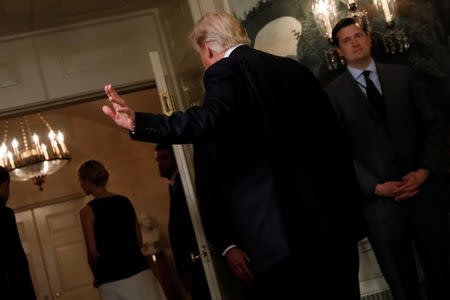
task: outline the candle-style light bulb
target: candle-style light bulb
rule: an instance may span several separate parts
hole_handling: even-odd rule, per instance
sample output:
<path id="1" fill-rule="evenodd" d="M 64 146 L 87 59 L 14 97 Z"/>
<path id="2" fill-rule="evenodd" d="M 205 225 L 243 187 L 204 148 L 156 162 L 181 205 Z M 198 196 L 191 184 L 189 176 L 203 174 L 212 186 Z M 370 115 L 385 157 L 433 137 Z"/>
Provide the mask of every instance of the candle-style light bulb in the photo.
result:
<path id="1" fill-rule="evenodd" d="M 7 153 L 7 158 L 8 156 L 9 163 L 12 169 L 16 168 L 15 167 L 14 158 L 13 160 L 13 155 L 9 150 Z"/>
<path id="2" fill-rule="evenodd" d="M 393 17 L 391 12 L 389 8 L 389 6 L 387 0 L 381 0 L 382 7 L 385 17 L 386 22 L 389 22 L 393 20 Z"/>
<path id="3" fill-rule="evenodd" d="M 0 147 L 0 155 L 2 164 L 5 168 L 7 165 L 7 147 L 5 143 L 6 142 L 3 142 Z"/>
<path id="4" fill-rule="evenodd" d="M 314 0 L 311 8 L 314 15 L 314 19 L 319 30 L 326 38 L 330 40 L 332 36 L 332 28 L 337 18 L 337 14 L 336 5 L 334 0 Z"/>
<path id="5" fill-rule="evenodd" d="M 18 148 L 19 144 L 16 138 L 14 138 L 11 143 L 11 145 L 13 149 L 14 156 L 18 157 L 17 158 L 17 159 L 21 159 L 19 157 L 19 153 Z M 6 149 L 4 150 L 6 153 Z M 6 145 L 4 146 L 6 147 Z"/>
<path id="6" fill-rule="evenodd" d="M 56 136 L 55 132 L 52 130 L 50 130 L 48 136 L 50 140 L 52 148 L 54 154 L 59 155 L 60 153 L 59 147 L 58 146 L 56 140 L 55 141 Z"/>
<path id="7" fill-rule="evenodd" d="M 19 143 L 18 142 L 16 138 L 14 138 L 11 143 L 12 148 L 13 146 L 13 148 L 15 152 L 18 148 Z M 3 143 L 2 146 L 4 145 Z M 6 148 L 6 145 L 5 146 Z"/>
<path id="8" fill-rule="evenodd" d="M 52 130 L 50 130 L 48 136 L 50 140 L 54 140 L 56 136 L 55 132 Z"/>
<path id="9" fill-rule="evenodd" d="M 48 156 L 47 146 L 43 143 L 42 142 L 41 147 L 42 151 L 44 155 L 45 160 L 49 160 L 49 154 Z"/>
<path id="10" fill-rule="evenodd" d="M 39 138 L 37 134 L 35 132 L 32 137 L 33 141 L 35 144 L 39 144 Z"/>
<path id="11" fill-rule="evenodd" d="M 42 151 L 40 147 L 39 137 L 35 132 L 32 136 L 32 139 L 36 147 L 36 151 L 37 149 L 38 154 L 41 154 Z"/>
<path id="12" fill-rule="evenodd" d="M 62 152 L 64 153 L 68 153 L 67 147 L 66 146 L 64 142 L 64 136 L 62 132 L 58 130 L 57 136 L 56 138 L 58 142 L 61 146 Z"/>

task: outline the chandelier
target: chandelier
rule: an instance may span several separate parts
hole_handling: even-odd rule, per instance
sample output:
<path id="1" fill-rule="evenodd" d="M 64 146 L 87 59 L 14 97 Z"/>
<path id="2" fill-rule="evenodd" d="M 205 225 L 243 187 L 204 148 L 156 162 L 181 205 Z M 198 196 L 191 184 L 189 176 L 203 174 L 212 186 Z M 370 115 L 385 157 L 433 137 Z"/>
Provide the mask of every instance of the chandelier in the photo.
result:
<path id="1" fill-rule="evenodd" d="M 378 12 L 384 19 L 387 28 L 387 32 L 382 33 L 382 37 L 384 46 L 386 53 L 391 54 L 402 53 L 409 49 L 410 45 L 409 41 L 404 31 L 399 29 L 395 28 L 395 20 L 397 9 L 397 5 L 396 0 L 373 0 L 375 6 Z"/>
<path id="2" fill-rule="evenodd" d="M 319 30 L 323 37 L 327 39 L 329 46 L 325 51 L 325 57 L 329 70 L 337 69 L 345 64 L 344 60 L 338 55 L 334 46 L 333 47 L 332 32 L 333 27 L 337 22 L 337 18 L 338 18 L 335 0 L 314 0 L 312 7 L 312 11 L 314 15 L 314 19 L 317 26 Z"/>
<path id="3" fill-rule="evenodd" d="M 358 24 L 360 24 L 361 28 L 368 32 L 371 30 L 367 11 L 363 8 L 358 7 L 356 0 L 348 0 L 347 3 L 348 8 L 349 12 L 348 17 L 351 17 L 355 19 Z"/>
<path id="4" fill-rule="evenodd" d="M 41 114 L 37 114 L 35 120 L 39 126 L 34 127 L 35 130 L 41 127 L 48 131 L 47 138 L 47 142 L 42 141 L 39 136 L 32 129 L 31 123 L 28 117 L 24 116 L 20 118 L 18 128 L 20 132 L 20 137 L 8 137 L 8 121 L 5 121 L 4 136 L 3 141 L 0 147 L 0 164 L 8 170 L 12 181 L 26 181 L 31 180 L 42 191 L 46 176 L 54 173 L 60 169 L 71 160 L 71 156 L 65 143 L 63 133 L 59 130 L 54 130 L 49 123 Z"/>

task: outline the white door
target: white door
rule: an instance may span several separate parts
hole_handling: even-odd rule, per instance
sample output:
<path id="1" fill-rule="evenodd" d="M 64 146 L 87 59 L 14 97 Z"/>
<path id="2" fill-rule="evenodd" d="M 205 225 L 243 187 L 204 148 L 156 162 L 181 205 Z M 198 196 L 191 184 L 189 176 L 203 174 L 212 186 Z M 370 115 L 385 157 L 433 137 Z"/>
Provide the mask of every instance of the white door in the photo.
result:
<path id="1" fill-rule="evenodd" d="M 188 206 L 196 237 L 200 250 L 200 256 L 206 275 L 211 295 L 213 300 L 238 299 L 239 292 L 234 285 L 230 284 L 229 278 L 230 274 L 224 269 L 223 260 L 219 255 L 212 252 L 206 239 L 200 216 L 193 181 L 194 176 L 191 149 L 188 145 L 173 145 L 174 151 Z M 175 104 L 168 87 L 158 52 L 152 50 L 149 55 L 154 76 L 161 102 L 162 110 L 163 114 L 170 115 L 175 109 Z M 171 86 L 177 87 L 174 79 Z"/>
<path id="2" fill-rule="evenodd" d="M 51 293 L 41 249 L 31 209 L 26 211 L 20 212 L 15 214 L 16 218 L 17 226 L 20 236 L 22 244 L 29 262 L 29 267 L 37 299 L 40 300 L 47 300 L 51 299 Z"/>
<path id="3" fill-rule="evenodd" d="M 41 244 L 52 295 L 51 299 L 58 300 L 100 300 L 98 289 L 93 287 L 93 278 L 87 261 L 84 238 L 79 217 L 79 211 L 84 204 L 81 198 L 69 201 L 34 209 L 33 213 Z"/>

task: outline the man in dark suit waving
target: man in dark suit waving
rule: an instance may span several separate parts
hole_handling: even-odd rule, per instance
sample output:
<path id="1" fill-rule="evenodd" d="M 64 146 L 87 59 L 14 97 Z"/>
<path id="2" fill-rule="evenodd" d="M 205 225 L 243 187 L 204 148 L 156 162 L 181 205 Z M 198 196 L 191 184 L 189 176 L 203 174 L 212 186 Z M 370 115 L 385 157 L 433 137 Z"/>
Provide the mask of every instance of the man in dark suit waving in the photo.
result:
<path id="1" fill-rule="evenodd" d="M 375 63 L 371 55 L 371 35 L 352 18 L 344 18 L 333 29 L 333 38 L 339 54 L 344 57 L 347 63 L 347 70 L 327 87 L 328 94 L 338 113 L 343 127 L 351 142 L 354 164 L 358 180 L 364 196 L 364 207 L 365 217 L 368 227 L 368 237 L 385 278 L 391 289 L 395 300 L 408 300 L 421 299 L 417 272 L 413 250 L 414 244 L 426 275 L 426 283 L 429 300 L 438 299 L 450 299 L 449 289 L 448 214 L 443 201 L 448 201 L 440 168 L 439 158 L 443 143 L 441 120 L 437 111 L 428 104 L 424 91 L 414 79 L 407 67 L 398 65 L 386 65 Z"/>
<path id="2" fill-rule="evenodd" d="M 112 106 L 103 106 L 103 111 L 120 126 L 129 130 L 133 139 L 155 143 L 162 142 L 173 144 L 193 143 L 197 194 L 207 237 L 224 257 L 233 274 L 247 286 L 251 299 L 288 299 L 301 290 L 317 299 L 328 299 L 334 297 L 345 299 L 359 299 L 357 238 L 359 229 L 355 180 L 349 152 L 342 144 L 342 134 L 335 113 L 318 81 L 306 67 L 291 59 L 272 55 L 250 48 L 247 34 L 237 19 L 226 13 L 210 13 L 201 18 L 192 32 L 192 42 L 206 70 L 204 77 L 205 95 L 203 105 L 167 116 L 133 112 L 109 84 L 104 88 Z M 321 288 L 325 275 L 329 280 L 326 289 Z M 289 145 L 296 139 L 301 147 Z"/>

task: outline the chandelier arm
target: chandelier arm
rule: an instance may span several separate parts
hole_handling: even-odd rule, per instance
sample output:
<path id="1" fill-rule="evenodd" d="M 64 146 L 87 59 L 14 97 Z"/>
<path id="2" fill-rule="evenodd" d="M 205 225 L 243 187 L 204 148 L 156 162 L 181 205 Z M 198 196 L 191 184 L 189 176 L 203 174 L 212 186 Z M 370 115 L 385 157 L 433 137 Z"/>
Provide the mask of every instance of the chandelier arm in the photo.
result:
<path id="1" fill-rule="evenodd" d="M 23 123 L 23 121 L 20 121 L 20 128 L 22 136 L 22 139 L 24 144 L 24 148 L 25 150 L 29 150 L 28 142 L 27 139 L 25 129 Z"/>
<path id="2" fill-rule="evenodd" d="M 4 135 L 3 142 L 5 145 L 7 140 L 8 134 L 8 120 L 5 120 L 4 125 Z"/>
<path id="3" fill-rule="evenodd" d="M 41 113 L 38 113 L 39 118 L 40 118 L 45 125 L 49 131 L 53 131 L 53 130 L 50 124 L 46 119 Z"/>
<path id="4" fill-rule="evenodd" d="M 32 145 L 29 147 L 33 148 L 32 137 L 32 133 L 29 121 L 27 117 L 27 116 L 22 117 L 24 118 L 25 125 L 27 133 L 27 137 L 29 140 L 30 145 Z"/>

